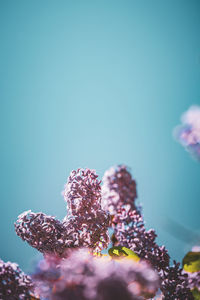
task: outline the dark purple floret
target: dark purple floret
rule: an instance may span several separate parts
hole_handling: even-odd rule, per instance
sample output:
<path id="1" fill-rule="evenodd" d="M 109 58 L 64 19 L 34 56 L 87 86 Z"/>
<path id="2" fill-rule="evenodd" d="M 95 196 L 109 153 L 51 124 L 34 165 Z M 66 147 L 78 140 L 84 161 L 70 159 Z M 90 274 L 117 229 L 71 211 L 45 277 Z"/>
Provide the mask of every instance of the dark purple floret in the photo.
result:
<path id="1" fill-rule="evenodd" d="M 136 183 L 132 177 L 128 169 L 125 165 L 120 165 L 116 167 L 112 167 L 106 171 L 103 177 L 102 196 L 102 207 L 112 215 L 116 213 L 118 209 L 127 204 L 131 209 L 135 210 L 135 199 L 137 198 Z"/>
<path id="2" fill-rule="evenodd" d="M 3 300 L 26 300 L 31 299 L 31 291 L 33 288 L 33 284 L 31 278 L 27 275 L 24 274 L 16 263 L 6 262 L 6 263 L 1 260 L 0 261 L 0 299 Z"/>
<path id="3" fill-rule="evenodd" d="M 188 286 L 188 278 L 187 274 L 183 274 L 182 270 L 180 267 L 180 263 L 176 263 L 174 260 L 174 266 L 166 268 L 162 275 L 161 290 L 164 296 L 164 300 L 172 300 L 170 299 L 177 300 L 182 300 L 182 299 L 186 300 L 190 300 L 194 299 L 190 290 Z"/>

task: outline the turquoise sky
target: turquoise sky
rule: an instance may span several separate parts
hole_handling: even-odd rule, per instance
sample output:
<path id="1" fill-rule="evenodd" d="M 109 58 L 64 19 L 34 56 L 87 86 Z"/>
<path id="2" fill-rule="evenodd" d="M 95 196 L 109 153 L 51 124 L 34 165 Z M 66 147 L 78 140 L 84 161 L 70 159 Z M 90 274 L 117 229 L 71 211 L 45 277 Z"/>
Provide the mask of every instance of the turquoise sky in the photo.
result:
<path id="1" fill-rule="evenodd" d="M 0 5 L 0 50 L 1 148 L 1 205 L 0 214 L 1 238 L 0 257 L 5 260 L 17 261 L 24 270 L 28 269 L 32 259 L 37 256 L 37 252 L 15 235 L 13 223 L 21 212 L 30 209 L 36 212 L 40 211 L 63 218 L 66 212 L 65 203 L 60 195 L 70 171 L 79 167 L 94 168 L 101 177 L 106 169 L 115 164 L 125 163 L 130 166 L 137 181 L 139 200 L 143 205 L 143 210 L 147 228 L 155 228 L 159 236 L 158 243 L 166 245 L 172 258 L 181 259 L 187 249 L 191 246 L 172 236 L 166 229 L 166 220 L 171 219 L 200 234 L 200 164 L 191 159 L 189 155 L 172 137 L 172 130 L 180 121 L 181 114 L 192 104 L 200 104 L 200 1 L 188 0 L 138 0 L 108 1 L 26 0 L 1 0 Z M 176 228 L 169 230 L 176 232 Z"/>

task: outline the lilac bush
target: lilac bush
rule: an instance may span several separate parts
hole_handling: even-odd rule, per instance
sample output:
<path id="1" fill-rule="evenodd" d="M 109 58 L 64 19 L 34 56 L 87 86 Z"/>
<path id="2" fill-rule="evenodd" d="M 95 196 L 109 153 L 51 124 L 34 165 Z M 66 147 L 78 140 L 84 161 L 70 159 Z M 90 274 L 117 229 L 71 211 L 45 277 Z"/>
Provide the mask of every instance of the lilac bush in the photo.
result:
<path id="1" fill-rule="evenodd" d="M 16 264 L 5 263 L 1 262 L 0 267 L 0 299 L 32 299 L 37 296 L 40 300 L 44 299 L 61 300 L 67 299 L 94 300 L 119 300 L 124 299 L 128 300 L 157 299 L 166 299 L 184 300 L 196 299 L 200 292 L 198 261 L 194 263 L 196 272 L 190 273 L 182 270 L 179 263 L 174 262 L 174 266 L 170 266 L 170 258 L 166 248 L 156 243 L 156 232 L 152 229 L 146 230 L 141 210 L 136 203 L 137 194 L 136 183 L 129 170 L 125 165 L 110 168 L 104 175 L 102 188 L 95 170 L 81 169 L 71 172 L 64 189 L 63 195 L 67 205 L 66 217 L 61 222 L 52 216 L 48 216 L 41 212 L 37 213 L 26 211 L 19 216 L 15 224 L 15 229 L 18 236 L 44 254 L 44 259 L 39 262 L 35 272 L 30 276 L 23 274 Z M 112 228 L 113 234 L 111 240 L 114 246 L 108 250 L 108 254 L 102 254 L 102 250 L 107 250 L 110 242 L 108 228 Z"/>

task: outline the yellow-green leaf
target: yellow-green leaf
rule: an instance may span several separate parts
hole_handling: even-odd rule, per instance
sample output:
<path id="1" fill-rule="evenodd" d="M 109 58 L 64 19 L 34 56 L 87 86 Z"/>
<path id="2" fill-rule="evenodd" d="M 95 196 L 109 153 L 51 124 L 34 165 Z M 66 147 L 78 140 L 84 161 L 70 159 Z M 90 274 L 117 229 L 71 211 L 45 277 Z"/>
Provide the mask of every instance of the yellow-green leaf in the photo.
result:
<path id="1" fill-rule="evenodd" d="M 131 250 L 125 247 L 121 246 L 115 246 L 117 247 L 113 247 L 108 250 L 109 255 L 113 257 L 114 258 L 129 258 L 134 260 L 135 261 L 139 261 L 140 259 L 137 255 L 136 253 L 135 253 Z"/>
<path id="2" fill-rule="evenodd" d="M 182 264 L 183 262 L 183 269 L 187 272 L 191 272 L 191 273 L 200 271 L 200 252 L 188 252 L 184 258 Z"/>
<path id="3" fill-rule="evenodd" d="M 195 287 L 192 291 L 193 296 L 195 300 L 200 300 L 200 291 L 196 288 Z"/>

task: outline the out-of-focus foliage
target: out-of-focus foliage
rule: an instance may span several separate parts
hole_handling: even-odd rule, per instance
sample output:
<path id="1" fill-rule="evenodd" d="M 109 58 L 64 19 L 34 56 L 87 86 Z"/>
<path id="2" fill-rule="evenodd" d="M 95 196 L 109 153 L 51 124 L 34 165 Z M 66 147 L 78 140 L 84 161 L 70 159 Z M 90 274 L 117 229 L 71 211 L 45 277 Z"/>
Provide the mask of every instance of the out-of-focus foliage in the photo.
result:
<path id="1" fill-rule="evenodd" d="M 183 269 L 187 272 L 191 272 L 191 273 L 200 271 L 200 252 L 188 252 L 183 259 Z"/>
<path id="2" fill-rule="evenodd" d="M 137 262 L 137 261 L 141 260 L 140 259 L 136 253 L 135 253 L 131 250 L 125 247 L 117 246 L 119 247 L 115 246 L 117 247 L 113 247 L 108 250 L 109 255 L 114 258 L 123 258 L 125 257 L 133 260 Z"/>
<path id="3" fill-rule="evenodd" d="M 200 291 L 196 288 L 195 287 L 192 291 L 193 296 L 195 300 L 200 300 Z"/>

